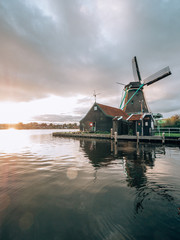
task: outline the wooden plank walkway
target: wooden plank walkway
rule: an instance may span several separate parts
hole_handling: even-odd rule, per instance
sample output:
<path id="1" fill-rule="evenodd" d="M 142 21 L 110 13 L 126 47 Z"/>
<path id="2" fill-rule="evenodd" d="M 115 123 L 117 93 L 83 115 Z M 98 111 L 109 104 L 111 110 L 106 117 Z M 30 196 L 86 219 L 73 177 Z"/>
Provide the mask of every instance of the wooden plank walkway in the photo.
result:
<path id="1" fill-rule="evenodd" d="M 55 132 L 54 131 L 53 136 L 58 137 L 65 137 L 82 138 L 86 138 L 103 139 L 111 139 L 113 140 L 114 138 L 112 139 L 110 134 L 97 134 L 93 133 L 69 132 Z M 139 136 L 139 141 L 142 142 L 157 142 L 162 143 L 162 139 L 163 140 L 161 136 Z M 137 136 L 123 135 L 118 135 L 117 138 L 117 140 L 136 141 L 137 141 Z M 165 143 L 175 143 L 180 144 L 180 138 L 172 137 L 165 137 Z"/>
<path id="2" fill-rule="evenodd" d="M 76 137 L 83 138 L 91 138 L 106 139 L 111 139 L 111 135 L 109 134 L 97 134 L 85 133 L 69 132 L 55 132 L 54 131 L 53 136 L 58 137 L 74 137 L 78 138 Z"/>

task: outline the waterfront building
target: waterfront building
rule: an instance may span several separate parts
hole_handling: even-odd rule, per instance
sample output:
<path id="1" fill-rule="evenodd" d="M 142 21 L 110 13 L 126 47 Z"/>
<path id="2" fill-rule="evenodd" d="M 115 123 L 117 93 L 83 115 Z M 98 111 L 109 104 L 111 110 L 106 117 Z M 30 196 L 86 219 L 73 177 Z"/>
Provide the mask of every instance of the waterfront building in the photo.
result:
<path id="1" fill-rule="evenodd" d="M 139 135 L 142 136 L 150 136 L 152 135 L 152 131 L 154 127 L 154 121 L 152 113 L 142 113 L 140 114 L 131 114 L 127 119 L 127 120 L 129 124 L 129 129 L 131 129 L 129 133 L 129 134 L 134 135 L 136 135 L 137 132 L 139 132 Z"/>
<path id="2" fill-rule="evenodd" d="M 125 121 L 128 117 L 128 115 L 122 110 L 118 108 L 112 107 L 106 105 L 100 104 L 95 102 L 91 108 L 85 116 L 80 122 L 80 129 L 81 131 L 96 132 L 106 132 L 104 131 L 110 132 L 110 131 L 113 126 L 113 121 L 114 117 L 117 117 L 122 119 L 122 121 Z"/>

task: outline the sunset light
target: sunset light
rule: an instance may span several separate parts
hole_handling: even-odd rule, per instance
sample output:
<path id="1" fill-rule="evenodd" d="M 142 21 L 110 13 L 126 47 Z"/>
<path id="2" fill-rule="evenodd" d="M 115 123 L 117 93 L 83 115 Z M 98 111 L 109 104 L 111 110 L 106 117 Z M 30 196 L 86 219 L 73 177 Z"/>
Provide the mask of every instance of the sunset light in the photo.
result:
<path id="1" fill-rule="evenodd" d="M 180 230 L 180 87 L 180 0 L 0 0 L 0 240 L 108 240 L 179 240 Z"/>
<path id="2" fill-rule="evenodd" d="M 50 122 L 56 118 L 62 123 L 66 115 L 66 120 L 78 122 L 93 103 L 93 94 L 94 90 L 101 93 L 98 97 L 98 101 L 115 107 L 119 107 L 121 100 L 122 85 L 115 84 L 119 81 L 125 84 L 133 80 L 130 62 L 133 56 L 137 55 L 144 78 L 162 68 L 169 65 L 173 74 L 169 79 L 144 89 L 152 112 L 161 112 L 165 117 L 180 112 L 179 103 L 179 93 L 180 83 L 177 78 L 179 74 L 178 60 L 179 36 L 176 29 L 179 29 L 179 14 L 176 7 L 167 0 L 161 0 L 155 12 L 153 1 L 145 3 L 141 0 L 137 5 L 136 1 L 129 0 L 125 1 L 113 0 L 113 2 L 100 0 L 96 1 L 79 1 L 73 5 L 69 3 L 47 1 L 18 1 L 12 2 L 3 0 L 0 4 L 1 9 L 0 16 L 1 33 L 0 58 L 0 106 L 1 112 L 0 123 L 40 121 L 47 115 Z M 166 33 L 171 29 L 171 34 Z M 153 18 L 153 28 L 151 22 Z"/>
<path id="3" fill-rule="evenodd" d="M 62 115 L 66 116 L 71 115 L 72 112 L 75 111 L 76 107 L 77 101 L 84 97 L 83 96 L 66 98 L 54 96 L 50 96 L 50 97 L 38 100 L 30 101 L 26 103 L 27 102 L 1 102 L 0 104 L 1 114 L 0 123 L 12 123 L 25 122 L 38 121 L 42 121 L 44 115 L 48 114 L 53 116 L 54 115 L 58 116 L 59 114 L 59 122 L 64 122 Z M 74 112 L 74 118 L 74 122 L 76 122 L 79 115 Z M 48 119 L 49 122 L 54 121 L 52 118 Z M 73 121 L 73 119 L 70 119 L 70 121 Z"/>

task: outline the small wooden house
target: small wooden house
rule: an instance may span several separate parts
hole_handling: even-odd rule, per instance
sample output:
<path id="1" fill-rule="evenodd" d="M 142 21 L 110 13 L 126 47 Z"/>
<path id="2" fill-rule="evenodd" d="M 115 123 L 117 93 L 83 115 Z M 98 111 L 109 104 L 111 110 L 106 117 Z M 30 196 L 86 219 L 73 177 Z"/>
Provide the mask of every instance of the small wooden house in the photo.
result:
<path id="1" fill-rule="evenodd" d="M 152 130 L 154 127 L 154 122 L 153 117 L 151 113 L 145 113 L 143 114 L 131 114 L 127 119 L 128 122 L 130 127 L 129 131 L 130 133 L 130 130 L 132 135 L 136 135 L 137 132 L 139 132 L 139 135 L 142 136 L 148 136 L 152 135 Z"/>
<path id="2" fill-rule="evenodd" d="M 118 118 L 122 117 L 123 120 L 125 120 L 129 117 L 128 116 L 125 112 L 120 109 L 108 106 L 101 104 L 95 102 L 89 111 L 86 115 L 80 122 L 80 130 L 83 131 L 94 132 L 101 131 L 105 132 L 104 131 L 110 132 L 110 130 L 113 126 L 113 121 L 112 121 L 115 116 L 120 117 Z"/>
<path id="3" fill-rule="evenodd" d="M 130 124 L 127 120 L 123 119 L 122 116 L 120 117 L 114 117 L 113 120 L 113 135 L 115 131 L 116 132 L 117 132 L 118 135 L 127 135 L 129 134 L 129 130 Z"/>

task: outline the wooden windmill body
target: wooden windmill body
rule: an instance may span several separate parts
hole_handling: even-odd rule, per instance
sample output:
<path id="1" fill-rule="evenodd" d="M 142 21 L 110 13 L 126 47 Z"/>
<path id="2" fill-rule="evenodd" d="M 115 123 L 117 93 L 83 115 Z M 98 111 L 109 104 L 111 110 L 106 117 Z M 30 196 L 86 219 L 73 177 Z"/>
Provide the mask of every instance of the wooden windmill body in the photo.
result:
<path id="1" fill-rule="evenodd" d="M 145 113 L 150 112 L 147 103 L 145 99 L 143 90 L 144 86 L 148 86 L 170 75 L 171 73 L 169 67 L 166 67 L 154 74 L 147 78 L 142 82 L 142 81 L 137 61 L 136 57 L 134 57 L 132 61 L 133 72 L 134 78 L 135 81 L 131 82 L 124 86 L 124 96 L 121 102 L 120 108 L 124 110 L 127 114 L 132 114 Z"/>

